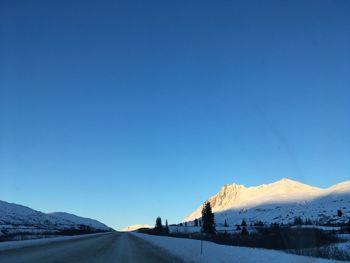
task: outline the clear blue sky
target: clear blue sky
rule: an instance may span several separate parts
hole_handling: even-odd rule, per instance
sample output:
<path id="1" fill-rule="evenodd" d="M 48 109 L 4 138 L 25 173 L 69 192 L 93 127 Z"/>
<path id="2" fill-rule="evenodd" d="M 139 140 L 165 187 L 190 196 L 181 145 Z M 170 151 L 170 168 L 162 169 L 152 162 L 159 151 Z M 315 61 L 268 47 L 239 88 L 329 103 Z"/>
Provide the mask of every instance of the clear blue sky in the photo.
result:
<path id="1" fill-rule="evenodd" d="M 284 177 L 323 187 L 350 179 L 350 1 L 296 1 L 100 1 L 0 1 L 0 199 L 25 205 L 47 212 L 60 210 L 98 219 L 116 228 L 136 223 L 153 224 L 158 215 L 172 223 L 178 222 L 227 182 L 251 185 L 272 182 Z"/>

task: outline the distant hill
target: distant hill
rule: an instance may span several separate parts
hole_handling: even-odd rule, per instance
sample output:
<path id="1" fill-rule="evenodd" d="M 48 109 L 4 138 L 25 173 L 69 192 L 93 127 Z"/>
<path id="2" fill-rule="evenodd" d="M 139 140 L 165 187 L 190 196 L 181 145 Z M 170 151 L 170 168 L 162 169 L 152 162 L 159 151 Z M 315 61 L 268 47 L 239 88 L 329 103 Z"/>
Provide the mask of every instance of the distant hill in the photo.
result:
<path id="1" fill-rule="evenodd" d="M 32 209 L 28 207 L 3 201 L 0 201 L 0 237 L 20 235 L 43 235 L 69 233 L 72 234 L 82 232 L 93 232 L 112 231 L 112 229 L 100 222 L 92 219 L 81 217 L 71 214 L 60 212 L 52 213 L 48 214 Z"/>
<path id="2" fill-rule="evenodd" d="M 111 229 L 108 226 L 96 220 L 88 218 L 81 217 L 73 214 L 71 214 L 64 212 L 56 212 L 48 214 L 57 218 L 61 218 L 60 219 L 69 221 L 74 223 L 77 225 L 83 225 L 88 226 L 97 230 L 101 230 L 108 231 Z"/>
<path id="3" fill-rule="evenodd" d="M 152 226 L 145 224 L 141 225 L 143 224 L 134 224 L 136 225 L 132 225 L 124 228 L 121 230 L 125 232 L 135 231 L 142 228 L 152 228 Z"/>
<path id="4" fill-rule="evenodd" d="M 218 193 L 208 199 L 215 214 L 216 223 L 221 226 L 226 219 L 228 224 L 238 224 L 244 219 L 249 223 L 254 223 L 260 221 L 267 223 L 289 223 L 294 221 L 295 217 L 299 217 L 323 224 L 330 223 L 341 223 L 348 222 L 350 218 L 350 180 L 325 189 L 315 187 L 292 180 L 284 178 L 274 183 L 251 187 L 245 187 L 244 185 L 232 184 L 224 185 Z M 201 217 L 202 204 L 192 213 L 184 219 L 184 222 L 189 222 Z M 339 209 L 341 216 L 337 213 Z"/>

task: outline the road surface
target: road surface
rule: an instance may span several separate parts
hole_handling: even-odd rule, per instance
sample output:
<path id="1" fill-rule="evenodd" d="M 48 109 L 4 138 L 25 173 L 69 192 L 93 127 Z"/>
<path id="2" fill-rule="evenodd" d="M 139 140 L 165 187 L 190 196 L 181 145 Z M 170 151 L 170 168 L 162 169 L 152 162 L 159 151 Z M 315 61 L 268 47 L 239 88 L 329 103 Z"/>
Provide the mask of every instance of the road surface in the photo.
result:
<path id="1" fill-rule="evenodd" d="M 155 246 L 148 242 L 127 233 L 108 233 L 108 234 L 86 237 L 80 239 L 60 241 L 57 242 L 9 250 L 0 252 L 0 263 L 88 263 L 111 263 L 115 262 L 126 263 L 149 263 L 172 262 L 177 263 L 183 261 L 171 255 L 164 250 Z"/>

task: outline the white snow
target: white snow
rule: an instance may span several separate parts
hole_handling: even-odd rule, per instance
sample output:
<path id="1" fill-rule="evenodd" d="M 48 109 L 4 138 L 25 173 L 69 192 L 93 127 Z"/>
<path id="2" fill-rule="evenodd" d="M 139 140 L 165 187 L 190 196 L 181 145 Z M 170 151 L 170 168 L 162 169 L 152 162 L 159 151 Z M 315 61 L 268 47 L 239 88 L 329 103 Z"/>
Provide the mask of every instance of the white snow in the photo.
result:
<path id="1" fill-rule="evenodd" d="M 103 230 L 110 230 L 110 228 L 104 224 L 96 220 L 88 218 L 86 218 L 63 212 L 53 212 L 55 213 L 50 213 L 50 215 L 54 216 L 54 217 L 69 221 L 76 223 L 74 224 L 79 224 L 89 226 L 96 229 Z"/>
<path id="2" fill-rule="evenodd" d="M 203 241 L 203 253 L 201 256 L 201 241 L 199 240 L 158 236 L 136 233 L 131 233 L 134 235 L 152 243 L 166 250 L 172 254 L 181 258 L 186 262 L 213 263 L 218 263 L 216 262 L 224 263 L 235 262 L 254 263 L 258 262 L 263 263 L 321 263 L 340 262 L 336 261 L 288 254 L 280 251 L 264 249 L 240 247 L 221 245 L 206 241 Z"/>
<path id="3" fill-rule="evenodd" d="M 98 230 L 106 231 L 111 230 L 109 227 L 95 220 L 76 216 L 71 214 L 59 212 L 57 213 L 47 214 L 21 205 L 0 201 L 0 235 L 6 234 L 16 234 L 20 233 L 31 234 L 49 233 L 53 234 L 62 229 L 78 229 L 82 225 L 92 227 Z"/>
<path id="4" fill-rule="evenodd" d="M 350 218 L 350 180 L 325 189 L 310 186 L 299 182 L 284 178 L 274 183 L 251 187 L 246 187 L 242 185 L 233 184 L 229 185 L 224 185 L 217 194 L 208 199 L 212 206 L 212 210 L 215 214 L 216 224 L 223 225 L 225 218 L 229 225 L 239 224 L 244 218 L 248 224 L 260 221 L 269 224 L 274 222 L 281 223 L 288 223 L 293 222 L 295 217 L 299 216 L 304 219 L 309 219 L 314 222 L 319 222 L 326 223 L 329 219 L 335 223 L 346 223 Z M 184 219 L 184 222 L 189 222 L 201 217 L 202 204 L 191 214 Z M 338 209 L 342 211 L 343 217 L 338 217 L 337 213 Z"/>

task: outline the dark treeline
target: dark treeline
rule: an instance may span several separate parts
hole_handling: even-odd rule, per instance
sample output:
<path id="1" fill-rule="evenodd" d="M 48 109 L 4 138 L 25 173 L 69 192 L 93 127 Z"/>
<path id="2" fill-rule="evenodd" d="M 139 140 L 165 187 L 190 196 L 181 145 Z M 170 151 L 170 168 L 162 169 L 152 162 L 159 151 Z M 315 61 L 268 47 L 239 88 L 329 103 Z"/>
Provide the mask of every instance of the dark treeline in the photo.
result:
<path id="1" fill-rule="evenodd" d="M 196 239 L 211 241 L 220 244 L 261 248 L 285 250 L 286 249 L 296 249 L 317 247 L 341 241 L 334 234 L 314 228 L 285 228 L 263 227 L 256 232 L 250 233 L 246 230 L 240 233 L 215 233 L 211 234 L 197 233 L 162 233 L 162 235 L 167 235 L 172 237 L 176 237 Z M 158 233 L 151 229 L 144 229 L 139 232 L 157 235 Z"/>
<path id="2" fill-rule="evenodd" d="M 73 229 L 66 229 L 62 230 L 57 233 L 59 235 L 76 235 L 89 234 L 103 232 L 105 231 L 98 230 L 94 228 L 88 226 L 82 225 L 80 225 L 79 228 Z"/>
<path id="3" fill-rule="evenodd" d="M 316 247 L 331 244 L 339 241 L 337 237 L 334 235 L 315 228 L 283 228 L 268 227 L 264 228 L 259 228 L 257 232 L 251 233 L 239 234 L 218 234 L 212 237 L 212 241 L 222 244 L 228 244 L 236 246 L 240 246 L 255 247 L 273 249 L 295 249 Z"/>
<path id="4" fill-rule="evenodd" d="M 2 233 L 0 237 L 0 242 L 6 241 L 25 240 L 32 239 L 45 238 L 61 236 L 69 236 L 78 235 L 89 234 L 106 232 L 108 231 L 100 230 L 85 225 L 81 225 L 77 228 L 73 228 L 57 230 L 51 230 L 45 231 L 38 233 L 31 233 L 23 231 L 23 232 L 19 231 L 15 233 L 9 233 L 5 230 L 3 228 Z"/>

